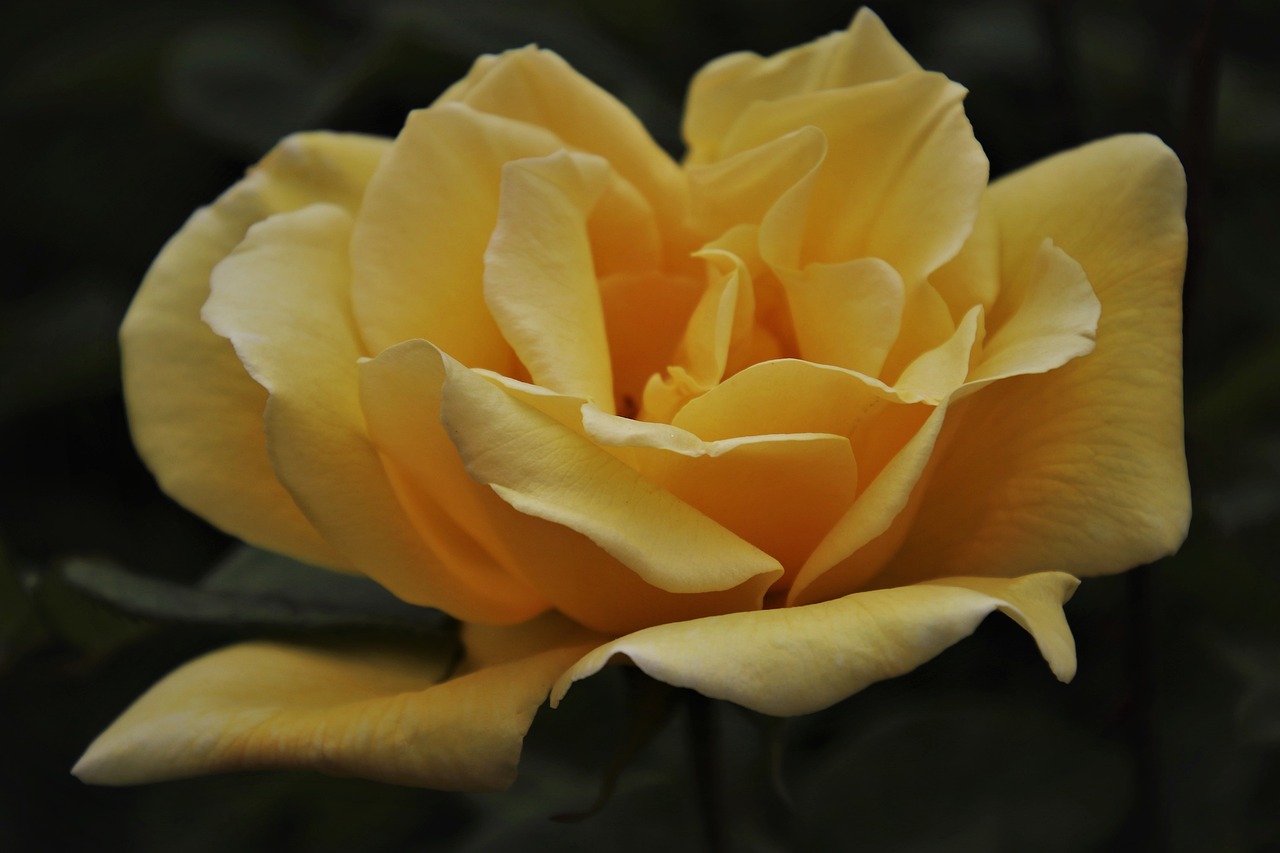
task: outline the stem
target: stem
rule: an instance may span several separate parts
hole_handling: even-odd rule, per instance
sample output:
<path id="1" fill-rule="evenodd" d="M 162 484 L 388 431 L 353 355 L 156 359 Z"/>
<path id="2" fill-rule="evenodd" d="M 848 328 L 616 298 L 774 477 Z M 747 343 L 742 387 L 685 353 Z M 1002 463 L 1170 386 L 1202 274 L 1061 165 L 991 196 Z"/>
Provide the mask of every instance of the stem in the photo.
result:
<path id="1" fill-rule="evenodd" d="M 710 853 L 728 853 L 727 828 L 724 811 L 720 769 L 720 733 L 713 700 L 690 690 L 688 695 L 690 716 L 690 747 L 699 806 L 703 819 L 706 849 Z"/>

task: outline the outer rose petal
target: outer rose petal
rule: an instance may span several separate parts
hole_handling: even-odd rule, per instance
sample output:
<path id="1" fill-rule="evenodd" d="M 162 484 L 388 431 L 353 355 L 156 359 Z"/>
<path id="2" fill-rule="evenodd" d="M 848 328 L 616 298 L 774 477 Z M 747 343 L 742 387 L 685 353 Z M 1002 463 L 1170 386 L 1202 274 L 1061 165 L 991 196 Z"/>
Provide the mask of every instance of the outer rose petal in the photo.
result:
<path id="1" fill-rule="evenodd" d="M 686 201 L 685 180 L 679 169 L 627 107 L 579 73 L 554 52 L 528 47 L 478 59 L 467 77 L 443 93 L 436 103 L 461 102 L 475 110 L 548 129 L 569 147 L 602 156 L 646 197 L 663 222 L 681 222 Z"/>
<path id="2" fill-rule="evenodd" d="M 240 242 L 249 226 L 273 214 L 324 201 L 356 211 L 365 185 L 389 145 L 387 139 L 311 132 L 290 137 L 212 205 L 197 211 L 167 244 L 146 275 L 121 329 L 125 397 L 135 446 L 165 491 L 185 506 L 240 539 L 311 562 L 336 567 L 347 561 L 318 535 L 276 479 L 267 456 L 262 419 L 267 393 L 248 376 L 229 343 L 200 321 L 200 308 L 208 296 L 211 270 Z"/>
<path id="3" fill-rule="evenodd" d="M 921 69 L 872 12 L 866 8 L 859 9 L 847 31 L 836 33 L 767 58 L 746 52 L 727 55 L 711 62 L 696 75 L 691 84 L 684 124 L 684 134 L 689 146 L 688 164 L 708 163 L 720 159 L 719 145 L 736 119 L 755 101 L 770 101 L 821 90 L 848 87 L 897 77 Z"/>
<path id="4" fill-rule="evenodd" d="M 766 714 L 785 716 L 809 713 L 829 706 L 875 682 L 908 672 L 971 633 L 995 609 L 1005 613 L 1030 632 L 1057 678 L 1067 682 L 1075 673 L 1074 644 L 1061 607 L 1077 586 L 1077 579 L 1058 573 L 1040 573 L 1009 580 L 981 578 L 952 578 L 906 587 L 863 592 L 819 604 L 719 616 L 653 627 L 602 645 L 583 658 L 558 680 L 551 695 L 554 708 L 574 681 L 590 676 L 616 657 L 625 657 L 654 678 L 672 685 L 691 688 L 712 698 L 726 699 Z"/>
<path id="5" fill-rule="evenodd" d="M 448 678 L 451 651 L 404 642 L 328 647 L 266 642 L 246 643 L 219 650 L 186 664 L 153 686 L 93 743 L 73 770 L 86 783 L 124 785 L 247 769 L 299 768 L 448 790 L 497 790 L 513 783 L 523 737 L 556 676 L 599 639 L 557 616 L 513 628 L 464 631 L 467 654 L 458 674 Z"/>
<path id="6" fill-rule="evenodd" d="M 1180 293 L 1185 258 L 1184 177 L 1176 157 L 1154 137 L 1128 136 L 1101 141 L 1049 159 L 993 184 L 988 203 L 998 225 L 991 250 L 999 252 L 1002 282 L 1026 281 L 1046 236 L 1079 263 L 1102 304 L 1095 351 L 1047 373 L 1003 379 L 955 404 L 954 419 L 942 439 L 949 451 L 937 460 L 910 536 L 875 584 L 895 585 L 946 573 L 1010 576 L 1032 567 L 1090 575 L 1117 572 L 1173 552 L 1185 537 L 1190 508 L 1182 429 Z"/>
<path id="7" fill-rule="evenodd" d="M 439 607 L 462 619 L 508 623 L 525 620 L 542 611 L 546 605 L 528 586 L 492 561 L 476 543 L 439 517 L 419 526 L 396 492 L 367 433 L 359 396 L 358 360 L 362 355 L 348 300 L 351 219 L 343 210 L 329 205 L 316 205 L 260 223 L 213 273 L 212 295 L 203 312 L 212 327 L 231 340 L 247 369 L 271 394 L 266 413 L 268 446 L 279 477 L 317 528 L 360 570 L 409 602 Z"/>

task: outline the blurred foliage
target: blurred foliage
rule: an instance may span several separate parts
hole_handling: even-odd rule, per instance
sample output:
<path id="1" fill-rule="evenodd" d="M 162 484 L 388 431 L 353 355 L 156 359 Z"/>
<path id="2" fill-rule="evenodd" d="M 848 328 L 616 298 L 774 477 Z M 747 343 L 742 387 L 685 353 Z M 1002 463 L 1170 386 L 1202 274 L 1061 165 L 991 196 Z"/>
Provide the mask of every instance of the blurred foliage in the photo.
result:
<path id="1" fill-rule="evenodd" d="M 730 50 L 777 51 L 846 24 L 853 4 L 772 0 L 319 0 L 126 0 L 7 0 L 0 12 L 0 141 L 9 169 L 0 225 L 6 260 L 0 315 L 0 507 L 0 850 L 283 851 L 701 850 L 688 755 L 689 729 L 678 693 L 669 714 L 638 719 L 643 678 L 615 670 L 577 686 L 559 710 L 538 715 L 516 788 L 506 795 L 460 796 L 292 773 L 237 775 L 121 790 L 83 787 L 67 770 L 95 734 L 157 677 L 197 653 L 320 601 L 282 605 L 246 627 L 217 617 L 219 603 L 242 592 L 230 573 L 196 586 L 232 543 L 161 496 L 131 448 L 121 407 L 115 329 L 150 259 L 193 209 L 213 198 L 282 134 L 314 126 L 394 135 L 406 115 L 463 74 L 475 54 L 536 42 L 554 49 L 631 106 L 669 150 L 679 153 L 679 108 L 688 76 L 705 61 Z M 828 711 L 779 724 L 729 706 L 718 707 L 730 838 L 734 850 L 985 851 L 1280 850 L 1280 292 L 1272 250 L 1280 185 L 1279 6 L 1271 0 L 980 0 L 883 0 L 874 7 L 920 61 L 969 86 L 968 113 L 998 175 L 1086 139 L 1127 131 L 1154 131 L 1180 150 L 1191 178 L 1193 259 L 1186 313 L 1187 434 L 1197 514 L 1182 553 L 1137 574 L 1087 581 L 1068 610 L 1079 644 L 1080 674 L 1069 687 L 1055 684 L 1022 631 L 993 618 L 970 639 L 905 678 L 875 686 Z M 155 608 L 129 615 L 107 606 L 118 583 L 148 585 Z M 549 817 L 589 809 L 606 777 L 617 789 L 598 815 L 569 825 Z M 654 740 L 614 778 L 610 760 L 647 726 Z M 204 607 L 207 619 L 175 628 L 165 607 Z"/>

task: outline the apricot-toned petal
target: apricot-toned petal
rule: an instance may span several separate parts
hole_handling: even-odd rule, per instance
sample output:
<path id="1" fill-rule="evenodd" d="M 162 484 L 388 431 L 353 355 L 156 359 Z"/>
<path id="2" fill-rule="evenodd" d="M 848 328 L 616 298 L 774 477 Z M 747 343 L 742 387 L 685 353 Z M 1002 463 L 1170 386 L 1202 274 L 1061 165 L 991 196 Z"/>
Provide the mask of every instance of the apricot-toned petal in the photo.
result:
<path id="1" fill-rule="evenodd" d="M 777 573 L 758 575 L 731 589 L 717 592 L 671 593 L 651 585 L 582 534 L 570 528 L 516 511 L 490 488 L 471 479 L 439 420 L 445 369 L 441 353 L 425 341 L 407 341 L 362 364 L 362 394 L 372 436 L 387 457 L 398 460 L 393 469 L 404 471 L 407 493 L 416 493 L 443 507 L 458 524 L 486 546 L 509 572 L 523 576 L 542 598 L 578 622 L 614 636 L 657 623 L 760 607 L 765 590 Z M 580 400 L 565 402 L 565 398 L 525 385 L 524 401 L 537 401 L 581 430 Z"/>
<path id="2" fill-rule="evenodd" d="M 766 58 L 747 52 L 731 54 L 713 61 L 696 74 L 691 84 L 683 130 L 689 149 L 688 164 L 713 162 L 720 158 L 720 143 L 743 111 L 756 101 L 773 101 L 817 91 L 848 87 L 897 77 L 921 69 L 868 8 L 859 11 L 847 31 L 833 33 L 815 41 Z"/>
<path id="3" fill-rule="evenodd" d="M 1080 265 L 1046 238 L 1041 245 L 1029 270 L 1030 280 L 1018 287 L 1020 298 L 1008 319 L 989 333 L 984 341 L 982 359 L 969 376 L 969 383 L 980 384 L 1015 375 L 1050 371 L 1075 358 L 1087 355 L 1094 350 L 1101 305 Z"/>
<path id="4" fill-rule="evenodd" d="M 759 363 L 737 373 L 686 406 L 672 424 L 707 441 L 713 441 L 743 436 L 813 432 L 852 436 L 890 405 L 899 402 L 895 392 L 876 380 L 831 366 L 790 359 Z"/>
<path id="5" fill-rule="evenodd" d="M 988 177 L 988 164 L 962 108 L 964 89 L 940 75 L 918 71 L 892 80 L 850 89 L 820 92 L 784 101 L 754 104 L 745 112 L 726 142 L 729 152 L 749 149 L 808 124 L 819 128 L 827 137 L 827 155 L 808 187 L 792 189 L 808 196 L 804 214 L 798 220 L 794 211 L 786 208 L 768 216 L 761 231 L 762 246 L 779 241 L 773 234 L 780 229 L 799 236 L 799 245 L 772 248 L 763 253 L 769 264 L 800 268 L 810 263 L 833 263 L 867 257 L 881 258 L 895 268 L 912 288 L 957 253 L 970 233 Z"/>
<path id="6" fill-rule="evenodd" d="M 916 522 L 901 552 L 876 583 L 901 583 L 945 573 L 1009 576 L 1034 568 L 1090 575 L 1119 571 L 1173 552 L 1185 537 L 1190 508 L 1183 442 L 1181 380 L 1181 283 L 1185 259 L 1184 176 L 1175 155 L 1153 137 L 1131 136 L 1105 140 L 1052 158 L 995 183 L 988 199 L 997 220 L 1003 281 L 1029 281 L 1046 237 L 1079 264 L 1101 303 L 1094 351 L 1045 374 L 1017 376 L 994 383 L 957 403 L 947 446 L 931 476 Z"/>
<path id="7" fill-rule="evenodd" d="M 687 401 L 715 386 L 723 376 L 728 363 L 731 344 L 744 342 L 754 326 L 755 301 L 750 274 L 743 260 L 731 252 L 718 248 L 708 248 L 696 254 L 707 263 L 709 282 L 699 302 L 689 317 L 684 336 L 664 375 L 654 374 L 645 387 L 641 416 L 646 420 L 668 422 Z"/>
<path id="8" fill-rule="evenodd" d="M 631 569 L 647 583 L 669 592 L 690 593 L 729 590 L 761 575 L 777 574 L 777 562 L 649 481 L 575 431 L 449 358 L 442 407 L 442 419 L 472 477 L 491 486 L 504 501 L 523 513 L 575 529 Z"/>
<path id="9" fill-rule="evenodd" d="M 333 205 L 317 205 L 274 217 L 254 227 L 238 248 L 213 271 L 211 295 L 203 314 L 214 330 L 230 339 L 249 372 L 270 394 L 266 415 L 268 449 L 279 478 L 318 530 L 357 568 L 409 602 L 439 607 L 458 617 L 476 621 L 515 622 L 535 614 L 543 605 L 471 542 L 451 528 L 428 524 L 416 526 L 400 501 L 367 434 L 359 399 L 357 361 L 362 356 L 348 301 L 351 216 Z"/>
<path id="10" fill-rule="evenodd" d="M 260 642 L 241 644 L 210 653 L 174 671 L 139 699 L 92 744 L 72 772 L 93 784 L 125 785 L 248 769 L 302 769 L 447 790 L 500 790 L 513 783 L 524 735 L 555 679 L 594 642 L 590 633 L 571 626 L 551 631 L 545 618 L 528 626 L 463 633 L 469 647 L 473 640 L 481 654 L 473 657 L 470 647 L 459 671 L 449 678 L 452 650 L 409 641 L 353 643 L 344 647 Z"/>
<path id="11" fill-rule="evenodd" d="M 895 383 L 895 387 L 899 392 L 921 400 L 936 404 L 963 384 L 970 371 L 970 363 L 980 328 L 982 313 L 981 306 L 975 306 L 965 316 L 951 337 L 937 347 L 922 354 L 909 365 Z"/>
<path id="12" fill-rule="evenodd" d="M 816 127 L 804 127 L 721 161 L 687 168 L 694 222 L 701 233 L 721 234 L 733 226 L 745 223 L 758 224 L 782 195 L 816 168 L 826 156 L 826 138 Z"/>
<path id="13" fill-rule="evenodd" d="M 246 373 L 228 341 L 212 332 L 200 319 L 200 308 L 208 297 L 210 272 L 241 240 L 249 226 L 273 214 L 323 200 L 356 210 L 364 187 L 386 149 L 386 139 L 314 132 L 290 137 L 208 208 L 199 209 L 165 246 L 144 279 L 121 329 L 125 397 L 135 446 L 164 489 L 172 498 L 238 538 L 312 563 L 338 567 L 346 560 L 318 535 L 277 480 L 267 457 L 262 418 L 267 393 Z"/>
<path id="14" fill-rule="evenodd" d="M 600 280 L 601 297 L 613 365 L 613 376 L 617 411 L 634 417 L 642 406 L 644 390 L 651 377 L 667 368 L 687 326 L 688 318 L 698 303 L 705 286 L 701 280 L 652 272 L 610 275 Z"/>
<path id="15" fill-rule="evenodd" d="M 413 112 L 370 183 L 352 240 L 352 297 L 359 328 L 369 352 L 375 353 L 407 339 L 429 339 L 466 364 L 506 372 L 513 370 L 515 359 L 490 314 L 483 295 L 484 255 L 497 219 L 502 166 L 510 160 L 549 155 L 564 146 L 552 133 L 541 128 L 477 112 L 458 103 Z"/>
<path id="16" fill-rule="evenodd" d="M 810 433 L 751 436 L 707 442 L 667 424 L 650 424 L 584 411 L 584 421 L 592 438 L 610 448 L 646 478 L 779 561 L 793 576 L 825 534 L 852 504 L 858 483 L 857 465 L 849 440 L 841 435 Z"/>
<path id="17" fill-rule="evenodd" d="M 862 592 L 819 604 L 721 616 L 658 626 L 610 642 L 590 652 L 558 680 L 551 695 L 554 707 L 573 682 L 592 675 L 614 659 L 628 660 L 655 679 L 776 716 L 798 715 L 826 708 L 875 682 L 907 673 L 973 632 L 986 616 L 997 609 L 1014 619 L 1031 634 L 1056 677 L 1069 682 L 1075 671 L 1074 643 L 1061 608 L 1079 582 L 1060 573 L 1040 573 L 1009 580 L 978 578 L 948 578 L 918 585 Z"/>
<path id="18" fill-rule="evenodd" d="M 836 264 L 811 264 L 801 272 L 784 269 L 775 270 L 784 286 L 801 354 L 805 360 L 841 367 L 871 376 L 878 376 L 899 333 L 906 298 L 902 278 L 894 268 L 878 258 L 865 258 Z"/>
<path id="19" fill-rule="evenodd" d="M 504 166 L 498 221 L 485 256 L 484 297 L 499 327 L 535 383 L 557 391 L 585 398 L 610 409 L 614 404 L 608 345 L 586 224 L 587 216 L 603 191 L 609 175 L 609 165 L 598 157 L 562 152 L 543 158 L 514 161 Z"/>
<path id="20" fill-rule="evenodd" d="M 602 156 L 648 199 L 662 220 L 681 222 L 686 201 L 683 176 L 675 163 L 652 138 L 637 117 L 619 101 L 576 71 L 557 54 L 531 46 L 494 56 L 483 56 L 474 64 L 468 76 L 445 92 L 437 103 L 461 102 L 476 110 L 548 129 L 569 147 Z"/>
<path id="21" fill-rule="evenodd" d="M 858 590 L 881 568 L 899 544 L 916 509 L 911 497 L 917 494 L 929 462 L 935 452 L 939 434 L 947 416 L 947 406 L 946 402 L 937 407 L 874 477 L 845 514 L 837 521 L 800 570 L 789 594 L 788 604 L 803 604 L 830 599 Z M 899 407 L 899 411 L 890 413 L 912 415 L 908 407 Z M 883 419 L 892 424 L 892 417 Z"/>

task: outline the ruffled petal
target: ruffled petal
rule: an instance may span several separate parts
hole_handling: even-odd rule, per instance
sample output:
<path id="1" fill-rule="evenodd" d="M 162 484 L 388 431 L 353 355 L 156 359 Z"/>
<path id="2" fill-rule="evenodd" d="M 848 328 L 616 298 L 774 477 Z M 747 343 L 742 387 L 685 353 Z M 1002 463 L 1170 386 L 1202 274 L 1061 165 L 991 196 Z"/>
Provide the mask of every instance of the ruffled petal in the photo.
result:
<path id="1" fill-rule="evenodd" d="M 765 590 L 780 571 L 771 560 L 740 541 L 719 551 L 699 552 L 731 561 L 744 550 L 749 559 L 773 568 L 726 590 L 703 592 L 670 592 L 651 584 L 582 533 L 561 524 L 518 511 L 488 485 L 471 479 L 440 418 L 446 378 L 445 356 L 425 341 L 408 341 L 362 364 L 362 392 L 372 434 L 386 456 L 400 461 L 410 487 L 443 507 L 461 527 L 487 546 L 502 565 L 526 578 L 544 599 L 581 624 L 615 635 L 654 624 L 761 606 Z M 515 385 L 525 390 L 519 401 L 543 419 L 530 418 L 570 445 L 573 437 L 585 443 L 580 412 L 582 401 L 509 381 L 508 391 L 489 385 L 499 379 L 473 376 L 498 394 L 516 394 Z M 502 424 L 485 420 L 487 409 L 482 407 L 467 415 L 484 426 L 473 440 L 501 440 L 492 432 Z M 507 453 L 529 453 L 527 459 L 542 460 L 519 431 Z M 641 537 L 647 518 L 621 519 L 623 534 Z M 602 493 L 611 498 L 628 489 L 635 472 Z M 589 517 L 592 494 L 585 491 L 574 499 Z M 670 571 L 684 570 L 683 555 L 669 567 Z M 590 452 L 621 466 L 598 447 Z M 551 418 L 565 433 L 558 433 L 544 422 Z M 611 520 L 605 517 L 591 523 L 604 526 Z M 485 400 L 485 388 L 471 388 Z M 454 430 L 458 423 L 446 418 Z"/>
<path id="2" fill-rule="evenodd" d="M 436 103 L 463 103 L 475 110 L 544 128 L 556 135 L 565 146 L 602 156 L 649 201 L 658 219 L 670 228 L 682 223 L 687 205 L 687 193 L 684 178 L 675 162 L 660 148 L 634 114 L 621 102 L 573 69 L 568 63 L 554 52 L 530 47 L 478 58 L 467 77 L 446 91 Z M 686 248 L 677 232 L 666 234 L 669 253 Z"/>
<path id="3" fill-rule="evenodd" d="M 545 606 L 525 585 L 489 560 L 481 549 L 451 527 L 416 523 L 397 494 L 367 433 L 359 398 L 357 362 L 363 356 L 349 304 L 351 217 L 332 205 L 315 205 L 292 213 L 278 215 L 254 227 L 238 248 L 213 271 L 211 296 L 203 312 L 212 329 L 230 339 L 251 375 L 270 393 L 266 417 L 268 447 L 279 478 L 318 530 L 356 567 L 407 601 L 439 607 L 469 621 L 515 622 L 528 618 Z"/>
<path id="4" fill-rule="evenodd" d="M 371 182 L 352 240 L 352 298 L 359 329 L 370 354 L 406 340 L 420 337 L 432 341 L 466 364 L 512 373 L 517 362 L 490 314 L 483 295 L 484 255 L 497 220 L 502 168 L 509 161 L 552 154 L 564 144 L 546 129 L 486 114 L 455 103 L 413 112 Z"/>
<path id="5" fill-rule="evenodd" d="M 855 86 L 895 78 L 921 69 L 871 10 L 862 7 L 848 29 L 766 58 L 750 52 L 733 53 L 714 60 L 696 74 L 691 84 L 683 129 L 689 148 L 688 164 L 709 163 L 721 158 L 720 143 L 743 112 L 755 101 L 773 101 L 817 91 Z"/>
<path id="6" fill-rule="evenodd" d="M 788 716 L 813 712 L 832 705 L 875 682 L 907 673 L 974 631 L 986 616 L 997 609 L 1007 614 L 1031 634 L 1056 677 L 1069 682 L 1076 669 L 1074 643 L 1061 608 L 1079 582 L 1061 573 L 1039 573 L 1010 580 L 954 577 L 911 586 L 862 592 L 819 604 L 726 615 L 653 627 L 605 644 L 584 657 L 557 681 L 552 694 L 553 708 L 574 682 L 588 677 L 616 658 L 627 660 L 660 681 L 740 704 L 767 715 Z"/>
<path id="7" fill-rule="evenodd" d="M 1090 575 L 1120 571 L 1172 552 L 1184 539 L 1191 510 L 1183 444 L 1181 378 L 1181 283 L 1185 260 L 1184 177 L 1176 157 L 1154 137 L 1130 136 L 1101 141 L 1051 158 L 997 182 L 989 192 L 1003 283 L 1033 282 L 1046 237 L 1077 263 L 1101 302 L 1094 352 L 1049 372 L 1003 379 L 956 403 L 954 423 L 943 437 L 948 449 L 933 470 L 910 538 L 876 583 L 890 585 L 947 574 L 1010 576 L 1034 568 Z M 1081 287 L 1069 267 L 1051 253 L 1059 273 L 1047 272 L 1058 299 Z M 1085 301 L 1078 301 L 1076 338 L 1085 318 Z M 1050 315 L 1038 311 L 1026 322 L 1038 324 Z M 1010 330 L 1018 314 L 1008 312 Z"/>
<path id="8" fill-rule="evenodd" d="M 774 102 L 757 102 L 746 110 L 725 142 L 727 152 L 747 151 L 810 124 L 826 136 L 827 152 L 820 166 L 788 192 L 779 206 L 764 219 L 761 235 L 762 256 L 772 267 L 799 270 L 812 263 L 830 264 L 875 257 L 894 267 L 911 290 L 956 254 L 972 230 L 988 177 L 988 163 L 961 106 L 966 90 L 937 73 L 915 72 L 895 79 L 847 89 L 825 91 Z"/>
<path id="9" fill-rule="evenodd" d="M 222 529 L 248 542 L 316 564 L 339 567 L 347 563 L 315 530 L 277 480 L 267 455 L 262 418 L 267 393 L 246 373 L 230 344 L 201 321 L 200 310 L 208 296 L 211 270 L 235 248 L 251 225 L 269 216 L 317 202 L 328 202 L 356 211 L 369 178 L 388 147 L 388 140 L 354 135 L 313 133 L 290 136 L 211 206 L 198 210 L 166 245 L 147 274 L 123 324 L 121 335 L 125 395 L 135 446 L 168 495 Z"/>
<path id="10" fill-rule="evenodd" d="M 554 617 L 513 628 L 464 631 L 465 659 L 451 676 L 452 649 L 418 643 L 377 641 L 340 647 L 270 642 L 245 643 L 210 653 L 176 670 L 145 693 L 91 745 L 72 772 L 92 784 L 126 785 L 249 769 L 303 769 L 446 790 L 501 790 L 514 782 L 523 737 L 556 678 L 599 639 L 562 619 Z"/>
<path id="11" fill-rule="evenodd" d="M 505 501 L 521 512 L 577 530 L 635 572 L 645 582 L 672 593 L 696 593 L 731 589 L 760 576 L 777 575 L 777 562 L 639 475 L 576 431 L 451 359 L 446 359 L 447 379 L 443 391 L 442 420 L 472 478 L 489 485 Z"/>
<path id="12" fill-rule="evenodd" d="M 586 219 L 606 187 L 610 166 L 598 157 L 561 151 L 549 157 L 515 161 L 504 165 L 498 222 L 485 255 L 484 297 L 499 327 L 535 383 L 567 394 L 578 395 L 612 411 L 614 405 L 610 357 Z"/>

